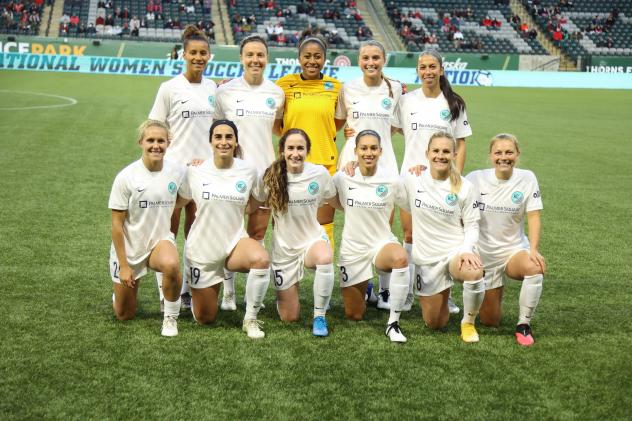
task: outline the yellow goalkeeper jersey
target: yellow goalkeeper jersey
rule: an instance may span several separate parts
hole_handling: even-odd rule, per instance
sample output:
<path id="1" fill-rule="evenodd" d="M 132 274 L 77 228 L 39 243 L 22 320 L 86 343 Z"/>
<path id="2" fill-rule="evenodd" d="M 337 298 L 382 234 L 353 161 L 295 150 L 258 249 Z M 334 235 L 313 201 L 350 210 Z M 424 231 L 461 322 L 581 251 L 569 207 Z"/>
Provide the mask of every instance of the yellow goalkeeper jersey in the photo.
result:
<path id="1" fill-rule="evenodd" d="M 307 133 L 311 141 L 311 151 L 307 158 L 309 162 L 324 165 L 336 165 L 338 154 L 335 142 L 336 131 L 334 117 L 338 97 L 342 84 L 334 78 L 325 75 L 319 80 L 304 80 L 300 74 L 289 74 L 276 81 L 277 85 L 282 88 L 285 93 L 285 104 L 283 122 L 283 132 L 291 128 L 300 128 Z"/>

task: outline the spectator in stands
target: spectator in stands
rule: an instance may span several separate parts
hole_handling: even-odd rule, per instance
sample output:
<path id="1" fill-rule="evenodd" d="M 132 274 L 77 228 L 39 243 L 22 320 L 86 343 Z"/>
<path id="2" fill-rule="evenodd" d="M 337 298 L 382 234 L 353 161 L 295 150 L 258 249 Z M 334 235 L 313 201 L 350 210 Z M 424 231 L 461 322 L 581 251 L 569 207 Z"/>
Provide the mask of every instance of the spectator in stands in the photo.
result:
<path id="1" fill-rule="evenodd" d="M 275 29 L 273 24 L 270 21 L 266 26 L 266 33 L 268 37 L 268 40 L 271 41 L 275 42 L 276 40 L 276 36 L 274 30 Z"/>
<path id="2" fill-rule="evenodd" d="M 71 27 L 77 27 L 79 24 L 80 20 L 78 16 L 76 15 L 72 15 L 69 19 L 69 23 Z"/>
<path id="3" fill-rule="evenodd" d="M 493 24 L 492 20 L 489 15 L 484 17 L 481 22 L 481 26 L 483 26 L 487 28 L 490 28 Z"/>
<path id="4" fill-rule="evenodd" d="M 280 22 L 278 22 L 274 27 L 274 33 L 275 39 L 278 39 L 279 35 L 283 34 L 284 30 L 283 24 Z"/>
<path id="5" fill-rule="evenodd" d="M 564 35 L 562 30 L 561 27 L 558 26 L 553 33 L 553 38 L 554 44 L 559 47 L 564 38 Z"/>
<path id="6" fill-rule="evenodd" d="M 277 35 L 277 41 L 276 41 L 279 46 L 285 46 L 286 44 L 287 39 L 284 33 L 283 32 Z"/>
<path id="7" fill-rule="evenodd" d="M 170 18 L 164 23 L 163 28 L 166 29 L 172 29 L 173 27 L 173 20 Z"/>
<path id="8" fill-rule="evenodd" d="M 532 40 L 538 39 L 537 38 L 537 34 L 538 34 L 536 30 L 535 29 L 531 29 L 528 33 L 528 37 Z"/>
<path id="9" fill-rule="evenodd" d="M 461 45 L 462 41 L 464 40 L 464 36 L 462 32 L 461 31 L 457 29 L 457 30 L 453 35 L 452 39 L 453 39 L 454 48 L 458 49 Z"/>
<path id="10" fill-rule="evenodd" d="M 337 29 L 332 29 L 329 34 L 328 41 L 329 44 L 339 45 L 344 43 L 344 41 L 340 35 Z"/>
<path id="11" fill-rule="evenodd" d="M 86 34 L 91 35 L 96 34 L 96 28 L 93 23 L 89 23 L 87 28 L 86 30 Z"/>
<path id="12" fill-rule="evenodd" d="M 114 24 L 114 19 L 112 15 L 110 14 L 106 17 L 105 21 L 105 25 L 108 26 L 113 26 Z"/>
<path id="13" fill-rule="evenodd" d="M 70 21 L 70 16 L 68 14 L 64 13 L 61 17 L 60 19 L 60 23 L 63 24 L 68 24 Z"/>
<path id="14" fill-rule="evenodd" d="M 520 25 L 520 31 L 524 34 L 526 34 L 529 30 L 528 24 L 526 22 L 522 22 Z"/>
<path id="15" fill-rule="evenodd" d="M 502 24 L 501 20 L 494 18 L 493 23 L 492 21 L 493 27 L 493 29 L 498 30 L 501 28 Z"/>
<path id="16" fill-rule="evenodd" d="M 341 83 L 337 80 L 322 73 L 327 57 L 327 42 L 320 36 L 316 35 L 310 30 L 306 30 L 299 44 L 299 61 L 301 68 L 301 74 L 286 75 L 276 82 L 285 91 L 286 101 L 282 126 L 275 123 L 275 133 L 279 135 L 291 128 L 299 127 L 306 131 L 312 142 L 312 151 L 308 157 L 308 161 L 325 166 L 331 175 L 335 173 L 338 153 L 335 142 L 336 132 L 341 128 L 336 126 L 334 118 L 338 94 L 341 88 Z M 333 225 L 334 209 L 326 205 L 319 209 L 318 219 L 328 236 L 333 248 Z M 310 96 L 295 94 L 309 92 Z"/>
<path id="17" fill-rule="evenodd" d="M 97 9 L 103 8 L 104 10 L 105 8 L 105 2 L 103 0 L 99 0 L 97 4 Z"/>
<path id="18" fill-rule="evenodd" d="M 117 7 L 115 10 L 114 15 L 115 17 L 120 19 L 121 17 L 122 19 L 122 11 L 120 7 Z"/>
<path id="19" fill-rule="evenodd" d="M 110 10 L 113 9 L 114 5 L 113 6 L 113 1 L 111 0 L 106 0 L 105 7 L 105 8 Z"/>
<path id="20" fill-rule="evenodd" d="M 149 11 L 146 13 L 146 17 L 145 17 L 147 21 L 154 21 L 155 19 L 155 15 L 153 11 Z"/>
<path id="21" fill-rule="evenodd" d="M 149 12 L 153 12 L 154 10 L 154 4 L 153 0 L 149 0 L 146 7 L 146 11 Z"/>
<path id="22" fill-rule="evenodd" d="M 173 20 L 173 29 L 181 29 L 181 23 L 178 17 Z"/>
<path id="23" fill-rule="evenodd" d="M 131 31 L 137 30 L 137 32 L 136 36 L 138 36 L 138 30 L 140 27 L 140 21 L 137 16 L 133 16 L 129 23 L 129 24 Z"/>
<path id="24" fill-rule="evenodd" d="M 268 0 L 265 5 L 266 10 L 274 10 L 276 6 L 275 5 L 275 1 L 271 0 Z"/>
<path id="25" fill-rule="evenodd" d="M 323 14 L 323 19 L 334 19 L 334 14 L 332 10 L 330 9 L 326 9 Z"/>
<path id="26" fill-rule="evenodd" d="M 194 4 L 188 4 L 186 7 L 186 13 L 193 14 L 195 13 L 195 8 Z"/>
<path id="27" fill-rule="evenodd" d="M 99 16 L 96 17 L 95 23 L 98 27 L 98 25 L 103 25 L 105 24 L 105 20 L 104 17 L 99 15 Z"/>

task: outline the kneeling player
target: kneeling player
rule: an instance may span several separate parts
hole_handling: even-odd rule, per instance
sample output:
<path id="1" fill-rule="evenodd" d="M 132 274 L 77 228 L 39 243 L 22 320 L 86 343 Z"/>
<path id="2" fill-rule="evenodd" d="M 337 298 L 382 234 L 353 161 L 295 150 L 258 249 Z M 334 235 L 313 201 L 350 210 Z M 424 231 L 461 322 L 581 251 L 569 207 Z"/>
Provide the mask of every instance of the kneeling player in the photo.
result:
<path id="1" fill-rule="evenodd" d="M 540 238 L 540 212 L 543 208 L 537 179 L 531 171 L 514 168 L 520 154 L 518 140 L 511 134 L 499 134 L 493 138 L 490 144 L 490 158 L 495 168 L 472 172 L 467 177 L 480 191 L 479 207 L 481 215 L 479 247 L 485 268 L 485 281 L 486 293 L 480 313 L 481 323 L 490 326 L 499 326 L 501 318 L 501 306 L 504 286 L 507 278 L 522 280 L 519 302 L 519 317 L 515 335 L 518 343 L 527 347 L 534 343 L 530 323 L 542 292 L 543 277 L 546 267 L 544 259 L 538 250 Z M 524 224 L 525 214 L 528 221 L 528 239 L 524 232 Z"/>
<path id="2" fill-rule="evenodd" d="M 336 205 L 345 211 L 345 221 L 341 243 L 339 264 L 341 285 L 346 317 L 352 320 L 361 320 L 366 310 L 365 295 L 369 280 L 373 276 L 372 265 L 387 279 L 390 274 L 390 287 L 385 290 L 390 292 L 390 314 L 385 333 L 392 342 L 406 342 L 406 338 L 402 332 L 399 323 L 400 314 L 408 293 L 409 277 L 407 254 L 391 231 L 389 220 L 395 201 L 402 200 L 402 188 L 396 172 L 391 172 L 378 166 L 378 162 L 382 152 L 379 134 L 372 130 L 362 130 L 356 137 L 355 153 L 358 158 L 359 167 L 352 176 L 339 171 L 334 177 L 334 183 L 338 192 Z"/>
<path id="3" fill-rule="evenodd" d="M 286 131 L 279 141 L 278 149 L 279 157 L 266 171 L 263 179 L 264 193 L 267 197 L 266 204 L 271 209 L 274 220 L 272 239 L 272 268 L 274 279 L 274 286 L 277 292 L 277 307 L 281 321 L 298 321 L 300 309 L 298 283 L 303 279 L 303 268 L 315 269 L 313 289 L 314 299 L 313 336 L 328 336 L 328 326 L 325 318 L 333 287 L 333 252 L 326 232 L 318 222 L 317 216 L 318 208 L 332 199 L 337 192 L 325 167 L 305 162 L 311 146 L 309 137 L 303 130 L 294 128 Z"/>
<path id="4" fill-rule="evenodd" d="M 138 142 L 142 150 L 141 159 L 129 165 L 118 174 L 114 182 L 109 201 L 109 207 L 112 211 L 112 245 L 110 255 L 110 268 L 114 291 L 113 306 L 116 317 L 121 321 L 135 318 L 137 303 L 137 294 L 140 278 L 146 274 L 148 268 L 164 274 L 163 285 L 165 300 L 164 317 L 162 329 L 162 336 L 174 336 L 178 335 L 177 322 L 181 304 L 180 291 L 182 280 L 174 236 L 170 230 L 170 220 L 176 204 L 178 193 L 185 178 L 185 167 L 163 160 L 166 150 L 169 145 L 169 130 L 164 123 L 149 119 L 140 126 Z"/>

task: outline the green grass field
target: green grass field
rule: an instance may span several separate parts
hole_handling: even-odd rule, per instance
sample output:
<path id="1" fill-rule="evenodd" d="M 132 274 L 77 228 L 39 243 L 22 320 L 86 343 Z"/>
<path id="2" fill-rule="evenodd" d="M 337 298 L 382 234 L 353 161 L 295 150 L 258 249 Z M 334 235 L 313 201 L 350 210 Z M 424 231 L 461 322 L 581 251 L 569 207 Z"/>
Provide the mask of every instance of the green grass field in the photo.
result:
<path id="1" fill-rule="evenodd" d="M 538 176 L 544 200 L 542 251 L 549 265 L 542 300 L 533 325 L 537 344 L 526 350 L 514 343 L 519 283 L 507 287 L 502 326 L 498 329 L 480 328 L 481 343 L 466 346 L 458 337 L 460 316 L 452 316 L 446 332 L 433 332 L 423 326 L 418 305 L 401 317 L 409 342 L 401 347 L 390 343 L 382 334 L 388 314 L 370 308 L 363 323 L 345 321 L 338 287 L 328 317 L 332 335 L 322 340 L 311 337 L 311 277 L 302 284 L 302 321 L 289 326 L 278 321 L 271 289 L 260 317 L 265 323 L 266 339 L 255 343 L 240 331 L 243 307 L 236 312 L 221 312 L 214 327 L 197 327 L 189 313 L 181 315 L 177 339 L 160 337 L 161 318 L 153 276 L 143 279 L 137 320 L 120 324 L 113 318 L 108 262 L 110 218 L 107 202 L 114 175 L 141 154 L 135 143 L 135 127 L 146 117 L 161 79 L 148 77 L 103 76 L 1 71 L 0 76 L 0 179 L 7 189 L 0 205 L 0 268 L 2 321 L 0 325 L 0 417 L 4 419 L 42 418 L 153 419 L 507 419 L 511 418 L 566 419 L 630 419 L 632 370 L 629 360 L 632 343 L 631 241 L 632 187 L 632 95 L 625 91 L 458 88 L 465 98 L 474 135 L 468 142 L 467 170 L 486 167 L 488 138 L 499 132 L 514 132 L 522 142 L 521 167 L 532 169 Z M 65 100 L 20 92 L 43 93 L 75 98 L 79 103 L 69 107 L 19 110 L 15 108 L 60 104 Z M 238 282 L 240 302 L 244 282 Z M 460 286 L 454 296 L 460 302 Z"/>

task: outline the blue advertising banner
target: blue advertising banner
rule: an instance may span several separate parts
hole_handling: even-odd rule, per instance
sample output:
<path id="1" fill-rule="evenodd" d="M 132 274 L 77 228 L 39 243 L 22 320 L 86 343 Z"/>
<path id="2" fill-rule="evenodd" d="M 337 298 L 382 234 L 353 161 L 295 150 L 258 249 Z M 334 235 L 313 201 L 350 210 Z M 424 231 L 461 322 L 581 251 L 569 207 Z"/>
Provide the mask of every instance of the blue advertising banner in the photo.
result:
<path id="1" fill-rule="evenodd" d="M 21 70 L 131 75 L 172 77 L 184 72 L 184 61 L 162 59 L 86 56 L 33 54 L 27 53 L 0 53 L 0 70 Z M 533 72 L 465 69 L 447 69 L 444 74 L 451 84 L 461 86 L 528 87 L 562 88 L 632 89 L 632 74 L 626 73 L 549 72 Z M 243 72 L 241 64 L 237 62 L 212 61 L 208 63 L 204 76 L 215 79 L 239 78 Z M 361 77 L 362 73 L 358 67 L 342 66 L 326 66 L 323 71 L 325 74 L 345 82 Z M 385 68 L 383 73 L 390 78 L 395 79 L 407 84 L 420 84 L 415 68 Z M 300 72 L 300 65 L 270 63 L 266 68 L 266 77 L 272 81 L 286 75 Z"/>

